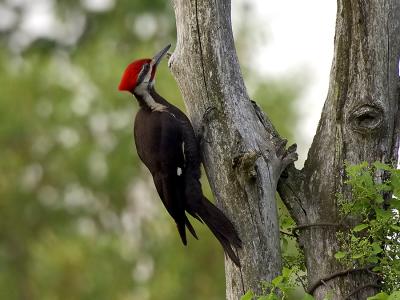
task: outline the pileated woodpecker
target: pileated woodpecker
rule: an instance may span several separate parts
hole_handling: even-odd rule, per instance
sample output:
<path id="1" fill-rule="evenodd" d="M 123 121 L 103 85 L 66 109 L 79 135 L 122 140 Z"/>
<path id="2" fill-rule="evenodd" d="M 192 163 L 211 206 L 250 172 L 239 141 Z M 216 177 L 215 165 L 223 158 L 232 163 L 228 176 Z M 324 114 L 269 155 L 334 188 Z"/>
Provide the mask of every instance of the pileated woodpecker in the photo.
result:
<path id="1" fill-rule="evenodd" d="M 128 91 L 134 95 L 139 102 L 140 108 L 136 116 L 134 126 L 134 138 L 139 157 L 152 174 L 155 186 L 160 197 L 168 212 L 176 223 L 183 244 L 187 245 L 186 232 L 186 227 L 194 237 L 198 239 L 196 232 L 186 216 L 185 211 L 198 220 L 205 223 L 219 241 L 227 254 L 236 265 L 241 265 L 231 246 L 241 248 L 241 241 L 231 221 L 203 195 L 200 180 L 201 175 L 200 168 L 201 162 L 198 143 L 192 125 L 184 113 L 161 97 L 154 89 L 154 79 L 157 66 L 172 45 L 168 45 L 151 59 L 143 59 L 137 60 L 128 65 L 119 84 L 119 90 Z"/>

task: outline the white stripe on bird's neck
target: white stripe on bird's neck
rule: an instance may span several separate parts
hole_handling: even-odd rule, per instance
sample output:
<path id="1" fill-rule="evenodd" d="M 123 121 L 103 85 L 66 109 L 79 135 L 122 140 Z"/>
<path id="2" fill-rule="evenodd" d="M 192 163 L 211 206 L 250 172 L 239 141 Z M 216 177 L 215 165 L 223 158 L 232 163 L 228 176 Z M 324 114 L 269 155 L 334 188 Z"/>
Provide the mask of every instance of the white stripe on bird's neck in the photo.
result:
<path id="1" fill-rule="evenodd" d="M 156 111 L 161 112 L 168 110 L 166 106 L 155 101 L 151 94 L 150 93 L 148 88 L 149 84 L 149 83 L 150 82 L 144 81 L 138 85 L 135 89 L 134 92 L 140 96 L 142 96 L 145 103 L 152 111 Z M 150 83 L 150 84 L 154 84 L 152 83 Z"/>

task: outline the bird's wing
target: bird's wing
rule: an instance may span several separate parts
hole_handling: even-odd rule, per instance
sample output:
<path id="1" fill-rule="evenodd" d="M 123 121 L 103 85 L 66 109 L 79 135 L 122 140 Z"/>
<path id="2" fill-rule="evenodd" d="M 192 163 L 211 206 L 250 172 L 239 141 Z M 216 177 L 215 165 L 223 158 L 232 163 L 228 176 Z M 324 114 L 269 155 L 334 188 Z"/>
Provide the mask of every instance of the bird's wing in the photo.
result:
<path id="1" fill-rule="evenodd" d="M 184 156 L 182 147 L 183 141 L 179 121 L 173 115 L 163 112 L 159 116 L 161 121 L 160 144 L 159 151 L 157 155 L 159 159 L 157 168 L 153 175 L 154 183 L 162 201 L 167 210 L 176 222 L 182 241 L 186 246 L 185 224 L 192 233 L 196 237 L 194 231 L 186 217 L 185 212 L 186 204 L 184 192 L 185 188 L 185 183 L 182 174 L 184 167 Z"/>
<path id="2" fill-rule="evenodd" d="M 153 175 L 153 179 L 158 193 L 162 201 L 168 212 L 175 221 L 180 235 L 183 243 L 185 246 L 187 243 L 186 239 L 185 226 L 186 222 L 185 207 L 184 198 L 179 186 L 179 181 L 174 174 L 167 174 L 162 172 L 158 172 Z"/>

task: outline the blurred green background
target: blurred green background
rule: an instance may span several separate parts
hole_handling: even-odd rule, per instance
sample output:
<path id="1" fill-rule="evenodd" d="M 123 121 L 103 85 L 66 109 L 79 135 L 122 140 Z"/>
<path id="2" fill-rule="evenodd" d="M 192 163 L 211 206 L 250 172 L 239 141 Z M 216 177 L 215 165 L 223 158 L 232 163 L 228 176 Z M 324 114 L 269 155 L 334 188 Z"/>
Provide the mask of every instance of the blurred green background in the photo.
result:
<path id="1" fill-rule="evenodd" d="M 224 299 L 225 287 L 222 249 L 205 227 L 196 222 L 195 226 L 200 237 L 200 241 L 190 240 L 188 247 L 182 246 L 173 224 L 155 193 L 151 178 L 138 159 L 132 137 L 133 117 L 138 106 L 131 96 L 116 91 L 123 69 L 133 59 L 151 56 L 168 43 L 175 44 L 175 22 L 170 1 L 159 0 L 6 0 L 0 3 L 0 286 L 0 299 L 142 299 L 194 299 Z M 297 122 L 292 102 L 298 95 L 300 83 L 288 77 L 281 79 L 265 78 L 250 65 L 242 66 L 251 95 L 269 115 L 282 135 L 291 139 L 290 128 Z M 237 23 L 235 31 L 240 61 L 247 60 L 260 37 L 248 34 L 253 28 L 251 21 L 251 5 L 241 0 L 242 21 Z M 156 87 L 162 96 L 184 109 L 178 89 L 164 62 L 158 72 Z M 209 188 L 205 185 L 205 190 L 212 199 Z"/>

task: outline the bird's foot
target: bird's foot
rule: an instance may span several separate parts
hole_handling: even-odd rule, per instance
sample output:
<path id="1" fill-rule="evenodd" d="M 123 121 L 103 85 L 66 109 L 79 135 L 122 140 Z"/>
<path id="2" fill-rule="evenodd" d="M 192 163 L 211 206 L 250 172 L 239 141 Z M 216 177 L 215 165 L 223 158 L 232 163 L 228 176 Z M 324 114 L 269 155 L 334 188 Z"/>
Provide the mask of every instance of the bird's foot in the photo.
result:
<path id="1" fill-rule="evenodd" d="M 212 113 L 216 111 L 216 108 L 214 107 L 208 107 L 205 111 L 202 118 L 199 136 L 200 143 L 201 145 L 204 141 L 205 142 L 209 144 L 212 143 L 212 140 L 206 138 L 206 124 L 210 122 L 212 117 Z"/>

